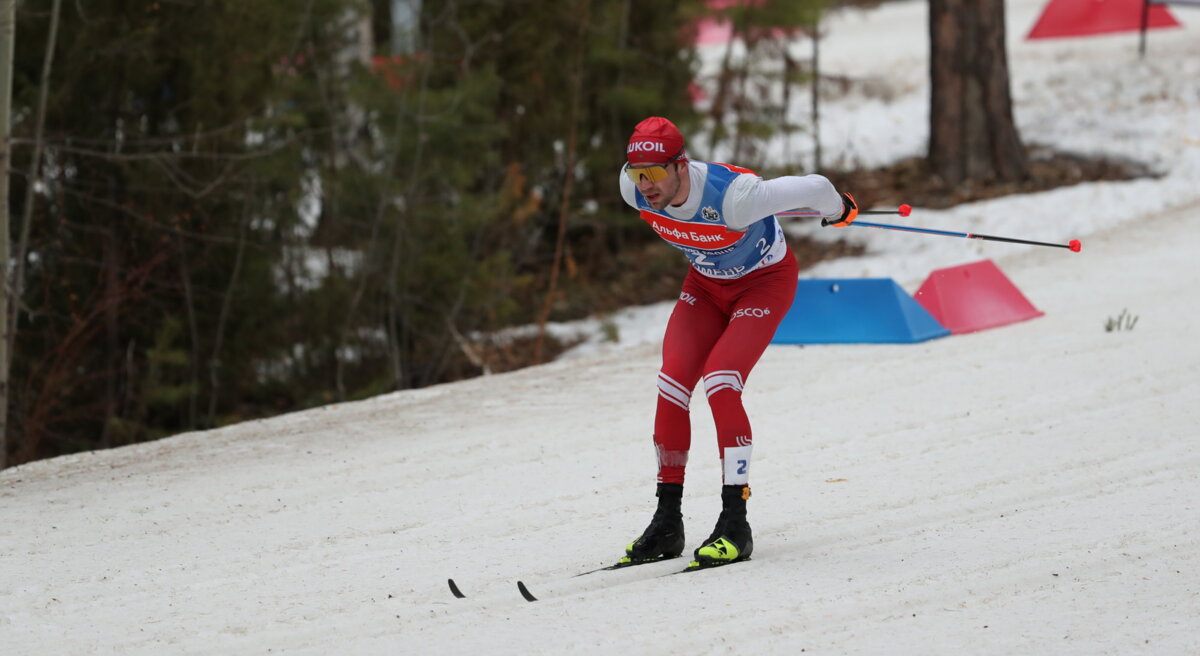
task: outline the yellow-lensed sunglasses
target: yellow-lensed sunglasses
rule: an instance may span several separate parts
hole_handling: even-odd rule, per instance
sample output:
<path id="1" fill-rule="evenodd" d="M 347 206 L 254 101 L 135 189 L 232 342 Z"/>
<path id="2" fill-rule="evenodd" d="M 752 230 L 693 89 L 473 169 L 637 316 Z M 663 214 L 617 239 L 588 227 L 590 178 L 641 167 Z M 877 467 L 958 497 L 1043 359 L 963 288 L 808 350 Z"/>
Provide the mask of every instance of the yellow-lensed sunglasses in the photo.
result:
<path id="1" fill-rule="evenodd" d="M 624 171 L 635 184 L 639 184 L 643 178 L 652 183 L 656 183 L 668 177 L 669 173 L 665 165 L 656 165 L 634 168 L 626 164 Z"/>

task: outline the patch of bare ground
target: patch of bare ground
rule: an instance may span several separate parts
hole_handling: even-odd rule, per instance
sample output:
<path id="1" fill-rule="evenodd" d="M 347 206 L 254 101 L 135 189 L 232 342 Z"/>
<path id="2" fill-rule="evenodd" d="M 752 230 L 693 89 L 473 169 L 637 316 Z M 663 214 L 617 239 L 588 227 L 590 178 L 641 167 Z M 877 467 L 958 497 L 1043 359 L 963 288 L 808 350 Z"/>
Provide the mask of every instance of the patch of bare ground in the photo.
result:
<path id="1" fill-rule="evenodd" d="M 961 204 L 1015 194 L 1027 194 L 1086 182 L 1126 180 L 1156 175 L 1150 168 L 1137 162 L 1113 158 L 1093 157 L 1057 152 L 1045 147 L 1035 146 L 1029 148 L 1030 177 L 1017 183 L 991 180 L 970 181 L 955 185 L 948 184 L 930 172 L 924 158 L 910 158 L 882 168 L 836 172 L 827 175 L 837 188 L 852 193 L 862 207 L 891 206 L 907 203 L 915 207 L 942 209 Z"/>

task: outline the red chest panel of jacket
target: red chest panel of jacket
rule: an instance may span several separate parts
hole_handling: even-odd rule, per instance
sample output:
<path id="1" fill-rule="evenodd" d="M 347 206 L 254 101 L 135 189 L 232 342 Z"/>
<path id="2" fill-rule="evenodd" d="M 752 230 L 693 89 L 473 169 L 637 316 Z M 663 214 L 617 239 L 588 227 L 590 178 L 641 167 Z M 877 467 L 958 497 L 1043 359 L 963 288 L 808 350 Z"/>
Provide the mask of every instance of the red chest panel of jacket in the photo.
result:
<path id="1" fill-rule="evenodd" d="M 717 250 L 732 246 L 745 236 L 745 233 L 730 231 L 724 225 L 703 223 L 695 221 L 681 221 L 647 210 L 639 210 L 639 217 L 649 224 L 661 238 L 677 246 L 707 250 Z"/>

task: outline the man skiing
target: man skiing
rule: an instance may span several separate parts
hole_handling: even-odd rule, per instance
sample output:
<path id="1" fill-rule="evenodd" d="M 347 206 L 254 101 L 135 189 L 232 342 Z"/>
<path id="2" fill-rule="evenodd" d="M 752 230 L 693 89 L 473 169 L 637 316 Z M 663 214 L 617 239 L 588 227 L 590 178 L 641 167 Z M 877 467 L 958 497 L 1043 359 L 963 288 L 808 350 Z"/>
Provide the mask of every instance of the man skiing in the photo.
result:
<path id="1" fill-rule="evenodd" d="M 680 505 L 691 439 L 689 407 L 693 390 L 701 379 L 716 427 L 719 452 L 723 465 L 722 510 L 711 535 L 695 551 L 692 567 L 711 567 L 747 559 L 753 550 L 753 538 L 745 515 L 752 448 L 752 429 L 740 398 L 750 372 L 770 342 L 792 302 L 797 285 L 798 266 L 774 214 L 790 210 L 812 210 L 838 227 L 850 224 L 857 216 L 857 207 L 849 193 L 839 195 L 830 181 L 821 175 L 787 176 L 765 181 L 748 169 L 726 164 L 688 160 L 682 134 L 672 122 L 662 117 L 650 117 L 637 124 L 627 145 L 627 161 L 620 175 L 621 196 L 664 240 L 683 251 L 691 265 L 665 332 L 653 437 L 658 459 L 657 509 L 648 527 L 628 547 L 619 564 L 635 564 L 676 557 L 684 551 L 684 531 Z"/>

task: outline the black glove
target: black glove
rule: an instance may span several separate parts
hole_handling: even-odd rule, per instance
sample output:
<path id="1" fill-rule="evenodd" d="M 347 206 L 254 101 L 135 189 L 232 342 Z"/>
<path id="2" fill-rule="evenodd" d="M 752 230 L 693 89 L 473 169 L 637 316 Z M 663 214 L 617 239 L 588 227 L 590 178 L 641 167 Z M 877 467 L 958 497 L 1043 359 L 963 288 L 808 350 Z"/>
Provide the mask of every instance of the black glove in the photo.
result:
<path id="1" fill-rule="evenodd" d="M 842 193 L 841 196 L 843 203 L 843 212 L 838 220 L 822 219 L 822 226 L 844 227 L 849 225 L 857 218 L 858 212 L 858 207 L 852 196 L 848 193 Z"/>

